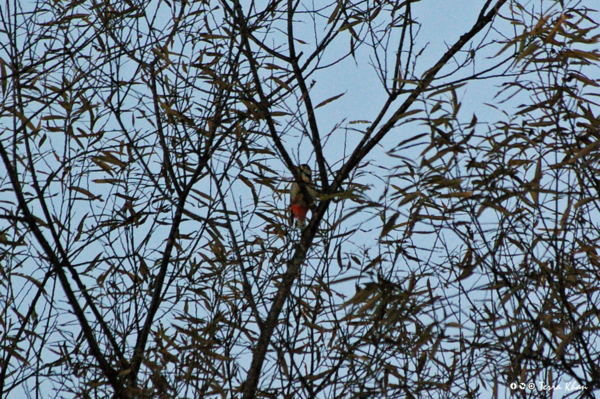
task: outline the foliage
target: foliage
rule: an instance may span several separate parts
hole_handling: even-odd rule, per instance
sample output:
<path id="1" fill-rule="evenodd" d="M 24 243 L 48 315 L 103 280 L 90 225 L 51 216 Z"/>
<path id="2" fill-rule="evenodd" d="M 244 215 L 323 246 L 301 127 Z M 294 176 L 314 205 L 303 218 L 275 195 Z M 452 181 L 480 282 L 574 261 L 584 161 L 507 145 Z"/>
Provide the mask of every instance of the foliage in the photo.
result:
<path id="1" fill-rule="evenodd" d="M 440 38 L 433 56 L 422 36 L 432 22 L 424 13 L 438 1 L 337 0 L 326 3 L 303 1 L 187 1 L 7 0 L 0 10 L 0 155 L 2 159 L 0 231 L 0 396 L 149 398 L 254 397 L 315 398 L 360 397 L 437 398 L 505 396 L 549 397 L 552 385 L 571 397 L 594 397 L 600 388 L 599 179 L 598 67 L 600 63 L 598 15 L 583 2 L 488 0 L 460 24 L 457 38 Z M 292 180 L 300 181 L 295 165 L 306 162 L 313 166 L 319 196 L 306 229 L 296 230 L 289 222 L 287 194 Z M 367 85 L 369 98 L 359 93 Z M 534 382 L 535 389 L 518 386 Z"/>

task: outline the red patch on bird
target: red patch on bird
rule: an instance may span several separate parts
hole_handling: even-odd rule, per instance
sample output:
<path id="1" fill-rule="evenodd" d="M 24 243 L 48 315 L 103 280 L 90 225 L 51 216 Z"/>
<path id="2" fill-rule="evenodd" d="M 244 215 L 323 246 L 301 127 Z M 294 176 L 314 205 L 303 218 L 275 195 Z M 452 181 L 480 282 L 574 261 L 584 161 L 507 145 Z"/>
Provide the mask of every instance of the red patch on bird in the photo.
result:
<path id="1" fill-rule="evenodd" d="M 292 204 L 291 207 L 292 212 L 295 218 L 299 220 L 304 220 L 306 217 L 309 208 L 306 206 L 298 204 Z"/>

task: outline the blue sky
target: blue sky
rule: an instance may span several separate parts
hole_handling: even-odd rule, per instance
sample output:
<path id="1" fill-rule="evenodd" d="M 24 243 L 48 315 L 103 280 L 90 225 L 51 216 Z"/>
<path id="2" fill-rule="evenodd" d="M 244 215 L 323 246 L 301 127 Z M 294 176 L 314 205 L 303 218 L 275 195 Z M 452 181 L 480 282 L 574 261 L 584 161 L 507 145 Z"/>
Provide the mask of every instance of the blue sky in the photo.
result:
<path id="1" fill-rule="evenodd" d="M 316 110 L 320 131 L 323 137 L 333 131 L 325 147 L 325 155 L 334 172 L 338 169 L 343 158 L 349 155 L 363 135 L 355 130 L 365 130 L 367 123 L 349 123 L 353 121 L 373 121 L 385 100 L 385 93 L 372 65 L 374 61 L 373 54 L 366 48 L 361 48 L 333 68 L 316 71 L 307 81 L 315 81 L 311 94 L 314 105 L 345 92 L 342 97 Z M 419 25 L 414 53 L 422 51 L 415 69 L 415 78 L 419 78 L 474 22 L 484 1 L 457 1 L 440 0 L 415 2 L 412 14 Z M 472 83 L 457 89 L 457 97 L 463 104 L 458 117 L 462 123 L 468 123 L 476 112 L 479 122 L 478 129 L 487 130 L 487 124 L 509 119 L 519 105 L 530 100 L 522 94 L 501 105 L 494 97 L 504 80 L 494 79 Z M 377 201 L 385 184 L 391 182 L 385 174 L 398 165 L 396 158 L 388 157 L 387 152 L 400 142 L 416 135 L 429 132 L 429 128 L 419 120 L 394 129 L 365 160 L 372 162 L 358 182 L 371 188 L 364 196 Z M 361 228 L 349 241 L 343 243 L 344 249 L 365 255 L 365 262 L 386 250 L 378 242 L 383 222 L 369 210 L 357 215 L 341 228 L 342 232 L 354 228 Z M 315 250 L 301 281 L 307 284 L 324 273 L 339 292 L 349 298 L 354 292 L 354 281 L 334 285 L 337 280 L 360 274 L 360 266 L 340 270 L 334 261 L 330 270 L 322 270 L 325 264 Z M 281 129 L 292 128 L 284 140 L 295 161 L 301 163 L 308 162 L 316 170 L 315 160 L 310 143 L 306 138 L 300 138 L 302 129 L 299 124 L 286 125 L 286 117 L 280 117 Z M 239 181 L 232 185 L 226 193 L 229 207 L 252 210 L 254 200 L 247 185 Z M 287 206 L 287 198 L 263 188 L 259 195 L 262 209 L 274 208 L 283 209 Z M 346 54 L 349 46 L 348 32 L 340 36 L 322 60 L 323 65 L 333 61 Z M 434 250 L 440 242 L 431 240 L 431 236 L 414 237 L 414 244 L 433 254 L 433 261 L 442 259 L 449 254 Z M 475 65 L 478 70 L 491 66 L 498 62 L 498 58 L 487 58 L 496 54 L 502 46 L 496 45 L 483 50 Z M 304 45 L 309 53 L 314 33 L 310 21 L 298 21 L 295 28 L 297 36 L 310 44 Z M 276 157 L 269 157 L 268 162 L 281 179 L 281 191 L 289 184 L 290 174 Z M 243 221 L 251 226 L 250 233 L 261 239 L 267 235 L 261 228 L 264 222 L 255 215 L 250 215 Z M 491 37 L 514 35 L 514 28 L 506 21 L 496 21 L 497 31 L 490 32 Z M 158 258 L 164 242 L 164 235 L 156 234 L 152 238 L 154 247 L 150 253 L 151 257 Z M 409 263 L 394 271 L 400 278 L 420 270 L 421 265 Z M 342 206 L 346 211 L 352 206 L 349 200 L 332 205 L 329 222 L 342 213 Z M 456 256 L 462 256 L 459 242 L 449 235 L 444 242 Z M 85 261 L 103 250 L 99 241 L 97 246 L 91 246 L 79 257 Z M 218 195 L 207 177 L 197 188 L 213 196 Z M 419 162 L 422 146 L 402 152 L 406 157 Z M 497 213 L 489 209 L 484 216 L 492 228 L 498 220 Z M 140 119 L 136 125 L 152 139 L 153 128 Z M 401 212 L 398 223 L 406 221 L 406 209 L 396 205 L 389 198 L 391 211 L 398 208 Z M 196 221 L 189 221 L 183 228 L 200 235 Z M 115 199 L 100 185 L 94 185 L 94 192 Z M 295 111 L 298 107 L 298 97 L 289 99 L 288 106 Z M 55 136 L 50 139 L 57 148 L 61 148 L 62 140 Z M 140 228 L 135 244 L 145 238 L 145 230 Z M 317 36 L 323 33 L 325 16 L 317 27 Z M 431 280 L 440 287 L 445 283 L 435 276 Z M 191 208 L 204 212 L 201 205 L 192 203 Z M 107 125 L 109 129 L 119 129 L 113 120 Z M 276 245 L 289 245 L 291 241 L 279 242 L 271 237 Z M 453 98 L 448 92 L 440 97 L 449 101 Z M 344 301 L 340 294 L 334 298 L 338 305 Z M 472 43 L 479 43 L 484 33 L 480 33 Z M 443 74 L 453 69 L 451 64 L 439 73 Z M 262 298 L 265 309 L 269 306 L 268 298 Z M 239 224 L 236 233 L 249 226 Z M 496 102 L 498 110 L 486 105 Z M 71 222 L 76 226 L 80 219 L 75 217 Z M 468 281 L 474 288 L 479 280 Z M 211 238 L 204 237 L 197 241 L 203 243 Z M 18 295 L 22 298 L 27 298 L 25 290 Z M 184 305 L 180 303 L 175 309 L 181 311 Z M 554 2 L 541 1 L 546 7 Z M 588 0 L 589 6 L 594 6 L 596 1 Z M 265 274 L 271 277 L 272 270 L 266 270 Z M 132 67 L 124 72 L 134 72 L 136 68 Z M 160 168 L 158 159 L 152 166 Z M 167 309 L 166 320 L 173 309 Z M 509 14 L 506 5 L 502 14 Z M 370 280 L 368 276 L 364 276 L 362 282 Z M 302 51 L 303 45 L 298 44 L 298 51 Z M 79 213 L 83 214 L 87 211 L 82 207 Z M 528 2 L 533 7 L 539 2 Z M 275 262 L 267 267 L 278 267 Z M 465 73 L 473 71 L 470 65 Z M 399 97 L 396 106 L 404 100 Z M 194 251 L 191 244 L 186 250 Z M 129 277 L 124 275 L 123 280 L 127 282 Z M 474 299 L 484 299 L 483 294 Z M 456 58 L 467 57 L 463 53 Z M 57 209 L 62 205 L 58 200 Z M 139 104 L 140 108 L 149 104 Z"/>

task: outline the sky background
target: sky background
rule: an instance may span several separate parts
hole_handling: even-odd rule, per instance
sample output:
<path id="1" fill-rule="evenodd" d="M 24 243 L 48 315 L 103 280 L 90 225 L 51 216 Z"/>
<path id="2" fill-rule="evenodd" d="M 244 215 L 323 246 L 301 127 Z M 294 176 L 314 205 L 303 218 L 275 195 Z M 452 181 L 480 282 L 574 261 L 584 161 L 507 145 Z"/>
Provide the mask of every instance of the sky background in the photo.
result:
<path id="1" fill-rule="evenodd" d="M 316 71 L 308 80 L 315 80 L 311 93 L 314 105 L 339 94 L 345 93 L 342 97 L 320 108 L 316 112 L 322 136 L 333 131 L 325 147 L 326 158 L 334 172 L 341 166 L 340 161 L 349 154 L 363 136 L 352 129 L 365 129 L 367 124 L 349 122 L 356 121 L 373 121 L 385 101 L 385 93 L 372 65 L 374 60 L 370 51 L 365 46 L 356 52 L 355 57 L 348 57 L 335 67 Z M 414 3 L 413 16 L 420 25 L 415 52 L 422 50 L 416 69 L 417 78 L 434 64 L 439 58 L 475 21 L 485 1 L 463 1 L 433 0 Z M 456 91 L 462 106 L 458 119 L 467 124 L 475 113 L 479 121 L 478 129 L 487 130 L 486 123 L 509 119 L 519 105 L 530 100 L 523 95 L 519 95 L 500 105 L 499 98 L 494 98 L 505 79 L 496 78 L 467 84 Z M 385 183 L 384 169 L 396 167 L 395 159 L 387 156 L 387 152 L 400 142 L 416 135 L 429 132 L 429 128 L 418 121 L 394 129 L 365 160 L 375 160 L 374 165 L 365 169 L 366 173 L 358 182 L 372 187 L 364 194 L 376 201 Z M 372 252 L 377 253 L 377 242 L 382 222 L 367 211 L 356 215 L 344 229 L 360 226 L 360 233 L 353 237 L 350 244 L 356 248 L 372 248 Z M 302 136 L 300 128 L 296 125 L 285 139 L 285 144 L 292 153 L 295 161 L 301 163 L 308 162 L 316 172 L 315 160 L 310 143 Z M 237 182 L 228 193 L 231 209 L 237 205 L 243 208 L 252 209 L 253 198 L 247 186 L 241 182 Z M 322 60 L 322 65 L 335 60 L 348 53 L 349 35 L 341 35 Z M 482 57 L 477 57 L 476 68 L 480 70 L 497 62 L 496 58 L 487 58 L 496 54 L 503 45 L 497 45 L 484 49 Z M 488 33 L 492 37 L 498 37 L 503 34 L 513 37 L 515 28 L 506 21 L 494 21 L 495 30 Z M 282 163 L 271 159 L 271 166 L 281 177 L 281 189 L 288 187 L 291 176 Z M 313 38 L 314 31 L 310 21 L 299 21 L 295 26 L 297 38 Z M 286 208 L 288 199 L 266 190 L 259 196 L 267 203 L 277 203 L 280 209 Z M 430 249 L 435 244 L 428 235 L 414 237 L 415 245 Z M 332 262 L 331 279 L 344 278 L 355 271 L 341 270 Z M 335 285 L 336 289 L 348 297 L 353 295 L 355 286 L 353 282 L 343 285 Z M 318 270 L 318 253 L 314 271 L 307 267 L 307 274 L 302 277 L 302 281 L 309 282 Z M 423 147 L 417 147 L 404 152 L 405 156 L 418 159 Z M 260 226 L 263 221 L 257 217 L 245 221 L 251 225 Z M 349 208 L 350 204 L 341 203 L 334 206 L 332 213 L 341 211 L 342 207 Z M 214 186 L 208 183 L 201 188 L 215 196 Z M 164 236 L 155 235 L 157 250 L 163 245 Z M 497 219 L 495 213 L 489 210 L 489 224 L 493 226 Z M 445 237 L 450 248 L 456 248 L 460 243 L 453 244 L 453 237 Z M 596 0 L 587 0 L 580 3 L 597 8 Z M 496 104 L 506 111 L 506 115 L 486 104 Z M 407 264 L 407 270 L 397 270 L 398 275 L 406 274 L 413 265 Z M 483 32 L 475 37 L 474 43 L 478 43 L 483 38 Z M 554 397 L 560 398 L 569 392 L 556 392 Z M 451 64 L 439 73 L 444 74 L 453 68 Z M 84 259 L 94 250 L 90 249 L 80 256 Z M 501 15 L 508 16 L 508 7 L 504 6 Z M 553 5 L 553 1 L 541 1 L 544 6 Z M 24 290 L 20 296 L 25 299 L 29 291 Z M 528 5 L 536 7 L 539 2 L 531 1 Z M 317 26 L 317 34 L 322 31 L 323 26 Z M 78 327 L 74 326 L 72 333 L 77 334 Z M 285 118 L 281 118 L 281 126 L 285 126 Z M 53 137 L 57 146 L 61 139 Z M 131 74 L 135 71 L 131 62 Z M 477 285 L 476 278 L 470 284 Z M 448 254 L 440 253 L 440 258 Z M 196 228 L 191 221 L 192 230 Z M 396 104 L 402 104 L 400 98 Z M 290 107 L 295 107 L 292 100 Z"/>

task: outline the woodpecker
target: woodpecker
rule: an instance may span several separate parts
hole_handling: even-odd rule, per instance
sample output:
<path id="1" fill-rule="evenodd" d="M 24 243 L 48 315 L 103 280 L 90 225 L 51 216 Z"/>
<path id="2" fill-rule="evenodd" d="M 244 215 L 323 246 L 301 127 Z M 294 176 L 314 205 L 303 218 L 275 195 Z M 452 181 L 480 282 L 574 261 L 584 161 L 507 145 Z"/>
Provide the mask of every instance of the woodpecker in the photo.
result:
<path id="1" fill-rule="evenodd" d="M 312 177 L 311 178 L 312 172 L 309 166 L 305 164 L 301 164 L 297 170 L 300 178 L 305 184 L 306 190 L 310 196 L 310 198 L 305 198 L 298 182 L 293 183 L 290 191 L 291 203 L 290 207 L 292 216 L 296 219 L 296 226 L 301 229 L 305 227 L 306 221 L 306 216 L 309 208 L 312 204 L 316 196 L 316 191 L 311 187 Z"/>

